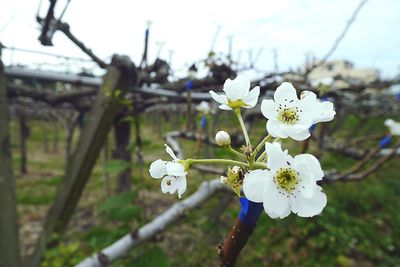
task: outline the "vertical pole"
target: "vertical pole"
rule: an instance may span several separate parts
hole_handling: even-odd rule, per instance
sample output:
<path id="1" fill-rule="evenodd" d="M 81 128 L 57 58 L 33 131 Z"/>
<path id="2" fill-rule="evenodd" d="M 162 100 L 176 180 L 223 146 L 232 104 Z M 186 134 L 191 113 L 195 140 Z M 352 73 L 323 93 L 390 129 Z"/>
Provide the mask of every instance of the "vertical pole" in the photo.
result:
<path id="1" fill-rule="evenodd" d="M 15 181 L 12 170 L 12 161 L 10 148 L 9 129 L 9 112 L 6 94 L 6 85 L 3 65 L 0 58 L 0 211 L 0 266 L 20 267 L 18 232 L 18 225 L 15 189 Z"/>

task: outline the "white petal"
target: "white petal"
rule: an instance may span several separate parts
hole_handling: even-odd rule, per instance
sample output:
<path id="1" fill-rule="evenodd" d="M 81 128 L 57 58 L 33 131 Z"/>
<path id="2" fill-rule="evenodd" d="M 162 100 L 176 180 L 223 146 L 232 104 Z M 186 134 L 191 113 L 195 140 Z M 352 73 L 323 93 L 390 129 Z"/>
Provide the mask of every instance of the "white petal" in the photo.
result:
<path id="1" fill-rule="evenodd" d="M 263 197 L 264 187 L 267 181 L 273 178 L 269 171 L 265 170 L 255 170 L 246 174 L 244 178 L 243 187 L 243 191 L 246 197 L 250 200 L 254 202 L 259 203 L 263 202 Z"/>
<path id="2" fill-rule="evenodd" d="M 310 133 L 308 128 L 301 131 L 288 131 L 288 136 L 293 139 L 297 141 L 301 141 L 305 140 L 310 137 L 311 134 Z"/>
<path id="3" fill-rule="evenodd" d="M 186 171 L 185 173 L 184 165 L 179 163 L 173 162 L 167 162 L 166 168 L 167 172 L 168 175 L 177 176 L 186 176 Z"/>
<path id="4" fill-rule="evenodd" d="M 300 194 L 296 194 L 296 198 L 292 198 L 292 201 L 291 206 L 292 212 L 297 213 L 298 216 L 303 217 L 311 217 L 320 214 L 327 203 L 327 199 L 326 194 L 322 192 L 322 188 L 318 186 L 316 186 L 312 198 L 305 198 Z"/>
<path id="5" fill-rule="evenodd" d="M 184 176 L 178 178 L 180 179 L 177 182 L 177 188 L 178 196 L 180 199 L 182 195 L 186 190 L 187 186 L 187 182 L 186 177 L 182 177 Z"/>
<path id="6" fill-rule="evenodd" d="M 328 101 L 325 101 L 320 103 L 321 112 L 320 116 L 317 121 L 314 122 L 327 122 L 333 120 L 333 119 L 336 114 L 333 103 Z"/>
<path id="7" fill-rule="evenodd" d="M 278 142 L 270 143 L 267 142 L 266 144 L 267 164 L 268 168 L 272 170 L 276 170 L 280 168 L 288 166 L 287 165 L 287 159 L 288 155 L 287 150 L 283 151 L 282 150 L 281 146 Z"/>
<path id="8" fill-rule="evenodd" d="M 297 190 L 299 190 L 303 197 L 307 198 L 311 198 L 313 196 L 315 185 L 316 187 L 316 182 L 311 171 L 310 170 L 307 165 L 303 164 L 294 164 L 294 168 L 299 174 L 300 182 L 297 187 Z"/>
<path id="9" fill-rule="evenodd" d="M 295 156 L 294 161 L 295 166 L 298 164 L 303 164 L 307 166 L 310 170 L 311 171 L 315 181 L 319 181 L 323 179 L 324 173 L 319 162 L 317 158 L 310 154 L 302 154 Z"/>
<path id="10" fill-rule="evenodd" d="M 226 80 L 224 84 L 223 89 L 226 93 L 227 98 L 233 101 L 244 98 L 249 92 L 250 86 L 250 81 L 242 75 L 238 75 L 234 80 L 228 79 Z"/>
<path id="11" fill-rule="evenodd" d="M 228 101 L 226 96 L 225 95 L 221 95 L 217 94 L 212 90 L 209 91 L 209 92 L 212 98 L 217 102 L 221 104 L 228 104 Z"/>
<path id="12" fill-rule="evenodd" d="M 260 93 L 260 88 L 261 87 L 257 86 L 251 90 L 247 96 L 245 96 L 242 100 L 248 105 L 243 107 L 245 108 L 252 108 L 257 104 L 259 95 Z"/>
<path id="13" fill-rule="evenodd" d="M 172 149 L 166 144 L 165 143 L 166 151 L 171 157 L 172 157 L 174 161 L 178 161 L 179 160 L 176 156 Z"/>
<path id="14" fill-rule="evenodd" d="M 264 99 L 261 104 L 261 111 L 262 113 L 265 118 L 269 119 L 273 118 L 276 119 L 278 114 L 277 110 L 277 106 L 275 102 L 272 100 L 266 100 Z"/>
<path id="15" fill-rule="evenodd" d="M 287 216 L 288 215 L 287 211 L 290 210 L 290 200 L 287 194 L 280 193 L 272 179 L 266 183 L 264 190 L 263 197 L 263 203 L 264 209 L 269 216 L 274 217 L 278 217 L 283 218 Z"/>
<path id="16" fill-rule="evenodd" d="M 160 159 L 159 159 L 155 161 L 150 165 L 149 173 L 150 172 L 151 177 L 158 179 L 161 178 L 167 174 L 167 171 L 166 166 L 167 162 Z"/>
<path id="17" fill-rule="evenodd" d="M 276 119 L 269 119 L 267 122 L 267 130 L 270 135 L 274 137 L 287 138 L 288 136 L 286 132 L 282 129 L 282 122 L 281 122 Z"/>
<path id="18" fill-rule="evenodd" d="M 164 177 L 161 183 L 161 189 L 163 193 L 170 193 L 174 186 L 174 182 L 175 178 L 171 176 L 168 176 Z"/>
<path id="19" fill-rule="evenodd" d="M 223 110 L 231 110 L 233 109 L 229 106 L 225 104 L 221 104 L 220 106 L 219 104 L 219 108 Z"/>
<path id="20" fill-rule="evenodd" d="M 274 94 L 274 99 L 276 103 L 289 103 L 298 100 L 296 92 L 296 90 L 291 83 L 285 82 L 284 82 L 277 88 Z"/>

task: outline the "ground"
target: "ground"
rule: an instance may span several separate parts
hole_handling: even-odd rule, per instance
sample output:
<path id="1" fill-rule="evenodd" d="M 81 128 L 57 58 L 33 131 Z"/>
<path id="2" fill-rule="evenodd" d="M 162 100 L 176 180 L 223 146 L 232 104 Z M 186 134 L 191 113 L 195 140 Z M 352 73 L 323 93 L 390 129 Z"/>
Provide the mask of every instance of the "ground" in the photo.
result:
<path id="1" fill-rule="evenodd" d="M 363 181 L 353 182 L 339 182 L 322 185 L 328 197 L 328 204 L 321 215 L 308 219 L 300 218 L 294 215 L 282 220 L 272 220 L 266 214 L 262 215 L 254 232 L 242 253 L 237 266 L 400 266 L 400 218 L 399 207 L 400 183 L 397 158 Z M 171 121 L 155 124 L 154 118 L 142 117 L 143 148 L 145 157 L 145 166 L 134 164 L 132 172 L 133 190 L 122 195 L 115 195 L 114 189 L 117 164 L 105 164 L 104 153 L 100 156 L 74 216 L 64 236 L 53 236 L 56 245 L 46 251 L 43 267 L 59 267 L 72 266 L 87 256 L 110 244 L 133 229 L 139 228 L 180 199 L 175 196 L 161 194 L 159 181 L 150 178 L 148 174 L 149 163 L 158 158 L 168 159 L 160 132 L 185 128 L 185 120 L 180 117 L 172 117 Z M 188 212 L 179 220 L 153 239 L 133 249 L 127 257 L 117 262 L 114 266 L 216 266 L 216 246 L 222 242 L 238 214 L 239 204 L 237 197 L 221 191 L 196 209 Z M 65 151 L 65 132 L 60 128 L 57 152 L 50 144 L 49 152 L 44 151 L 42 122 L 30 122 L 31 134 L 28 140 L 28 174 L 22 176 L 19 171 L 18 128 L 14 122 L 11 128 L 14 171 L 17 178 L 17 195 L 20 226 L 21 251 L 24 257 L 31 253 L 43 219 L 54 198 L 58 186 L 63 178 Z M 354 161 L 338 154 L 325 153 L 321 160 L 323 169 L 346 170 Z M 188 189 L 183 197 L 190 195 L 203 180 L 214 179 L 215 175 L 203 174 L 194 170 L 189 173 Z M 359 134 L 383 132 L 383 118 L 368 120 Z M 358 127 L 354 116 L 347 120 L 337 137 L 346 138 Z M 233 117 L 219 118 L 219 128 L 238 133 L 239 129 Z M 185 156 L 190 157 L 195 154 L 195 141 L 181 141 Z M 251 134 L 255 142 L 265 130 L 264 122 L 256 122 Z M 290 147 L 290 153 L 295 155 L 300 149 L 300 144 L 285 140 L 284 146 Z M 228 156 L 222 149 L 209 149 L 207 153 L 215 153 L 218 158 Z M 54 139 L 54 131 L 49 131 L 50 140 Z M 111 194 L 107 188 L 107 178 L 111 186 Z M 199 156 L 203 156 L 205 152 L 203 147 Z M 112 147 L 112 133 L 109 138 Z M 109 170 L 108 178 L 104 173 Z"/>

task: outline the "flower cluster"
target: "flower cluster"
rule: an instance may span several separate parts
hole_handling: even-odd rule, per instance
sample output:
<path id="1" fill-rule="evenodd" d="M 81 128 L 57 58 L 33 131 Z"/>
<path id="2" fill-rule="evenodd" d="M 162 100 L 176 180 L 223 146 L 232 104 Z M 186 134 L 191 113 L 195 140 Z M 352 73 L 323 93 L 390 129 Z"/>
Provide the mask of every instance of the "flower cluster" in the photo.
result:
<path id="1" fill-rule="evenodd" d="M 322 180 L 324 173 L 317 158 L 309 154 L 301 154 L 293 157 L 281 147 L 280 140 L 287 138 L 291 138 L 297 141 L 302 141 L 310 137 L 310 128 L 317 123 L 331 121 L 335 115 L 333 103 L 319 100 L 314 92 L 308 91 L 303 91 L 299 98 L 296 90 L 292 84 L 287 82 L 282 83 L 275 91 L 273 99 L 264 99 L 261 103 L 261 112 L 267 120 L 266 127 L 268 134 L 257 146 L 252 146 L 241 114 L 241 108 L 249 109 L 257 105 L 261 89 L 257 86 L 250 90 L 250 82 L 243 76 L 238 75 L 235 80 L 227 79 L 223 87 L 224 94 L 220 94 L 210 91 L 211 97 L 220 104 L 219 108 L 223 110 L 233 110 L 241 126 L 246 143 L 241 152 L 232 148 L 230 135 L 224 131 L 219 131 L 216 135 L 216 143 L 229 151 L 240 160 L 223 159 L 191 159 L 179 160 L 167 145 L 167 153 L 171 155 L 173 161 L 164 161 L 160 159 L 152 163 L 150 167 L 150 175 L 157 179 L 163 178 L 161 188 L 164 193 L 168 192 L 172 194 L 176 192 L 180 198 L 186 188 L 186 176 L 191 164 L 213 163 L 230 165 L 226 176 L 221 176 L 221 182 L 231 186 L 235 193 L 240 196 L 242 192 L 247 199 L 253 202 L 262 203 L 265 211 L 271 218 L 284 218 L 292 212 L 302 217 L 311 217 L 321 213 L 327 202 L 327 197 L 317 182 Z M 390 122 L 386 124 L 392 128 L 397 128 Z"/>

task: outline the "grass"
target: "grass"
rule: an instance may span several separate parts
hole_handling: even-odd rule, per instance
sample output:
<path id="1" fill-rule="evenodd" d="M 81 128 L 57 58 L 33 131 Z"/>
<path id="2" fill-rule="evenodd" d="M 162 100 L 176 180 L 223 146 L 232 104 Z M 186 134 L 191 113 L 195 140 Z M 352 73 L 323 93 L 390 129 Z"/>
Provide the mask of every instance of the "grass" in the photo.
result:
<path id="1" fill-rule="evenodd" d="M 237 266 L 341 266 L 345 267 L 364 266 L 400 266 L 400 201 L 400 184 L 397 161 L 393 160 L 377 172 L 361 182 L 340 182 L 323 186 L 328 198 L 328 204 L 321 215 L 310 219 L 305 219 L 292 215 L 282 220 L 272 220 L 263 213 L 251 238 L 242 253 Z M 150 179 L 147 170 L 151 162 L 159 158 L 167 159 L 168 155 L 164 152 L 163 141 L 151 119 L 142 118 L 143 149 L 146 160 L 140 176 L 140 165 L 134 164 L 132 173 L 133 191 L 137 193 L 120 206 L 130 207 L 125 214 L 114 217 L 112 209 L 118 206 L 110 202 L 104 188 L 104 156 L 100 156 L 74 216 L 64 236 L 56 238 L 58 245 L 46 251 L 43 267 L 64 267 L 72 266 L 87 256 L 108 245 L 130 231 L 146 223 L 178 200 L 175 196 L 161 194 L 159 181 Z M 233 198 L 222 213 L 216 216 L 215 211 L 226 197 L 226 193 L 218 193 L 196 209 L 188 212 L 178 221 L 151 240 L 132 250 L 127 257 L 116 262 L 115 266 L 215 266 L 217 245 L 222 242 L 237 216 L 239 205 L 237 198 Z M 20 224 L 26 226 L 21 234 L 32 237 L 22 239 L 23 256 L 29 254 L 40 228 L 30 226 L 37 225 L 44 217 L 46 211 L 51 204 L 63 177 L 64 164 L 65 132 L 59 129 L 58 152 L 44 152 L 42 124 L 31 123 L 31 136 L 28 141 L 28 175 L 19 174 L 18 136 L 13 134 L 13 164 L 17 177 L 17 198 L 19 206 Z M 382 132 L 382 118 L 370 120 L 360 126 L 356 117 L 352 116 L 345 122 L 337 136 L 344 139 L 357 129 L 359 134 L 376 133 Z M 354 161 L 336 153 L 325 154 L 321 162 L 324 169 L 344 170 L 352 165 Z M 213 179 L 215 175 L 205 175 L 194 170 L 189 174 L 188 187 L 184 197 L 190 195 L 204 179 Z M 220 120 L 222 128 L 232 133 L 240 131 L 235 120 L 226 117 L 224 112 Z M 181 140 L 181 145 L 187 158 L 196 155 L 195 142 Z M 185 123 L 181 118 L 171 118 L 170 123 L 159 124 L 163 131 L 173 130 L 173 123 L 184 129 Z M 257 122 L 251 133 L 254 139 L 264 133 L 265 122 Z M 284 146 L 288 147 L 292 155 L 301 150 L 298 142 L 285 141 Z M 215 155 L 222 158 L 230 155 L 222 149 L 215 148 Z M 110 174 L 110 184 L 115 187 L 116 175 Z M 49 124 L 49 140 L 55 137 Z M 12 123 L 12 132 L 17 133 L 17 126 Z M 101 212 L 105 204 L 108 208 L 107 213 Z M 119 216 L 123 216 L 123 220 L 115 220 Z M 110 150 L 113 143 L 110 136 Z"/>

